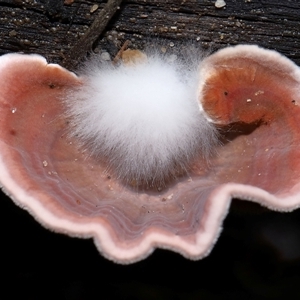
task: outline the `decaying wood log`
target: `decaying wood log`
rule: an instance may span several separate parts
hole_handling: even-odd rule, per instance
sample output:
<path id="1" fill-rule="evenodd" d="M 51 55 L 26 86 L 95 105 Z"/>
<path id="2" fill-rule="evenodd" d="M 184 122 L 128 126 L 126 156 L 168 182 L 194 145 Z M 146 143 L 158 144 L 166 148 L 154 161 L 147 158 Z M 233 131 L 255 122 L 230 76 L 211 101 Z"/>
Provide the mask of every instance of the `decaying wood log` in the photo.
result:
<path id="1" fill-rule="evenodd" d="M 172 51 L 186 42 L 193 42 L 199 47 L 213 51 L 228 45 L 233 45 L 242 43 L 255 44 L 281 52 L 300 65 L 300 32 L 299 28 L 300 10 L 300 2 L 296 0 L 285 1 L 273 0 L 227 0 L 225 7 L 217 8 L 214 0 L 124 0 L 120 8 L 109 23 L 106 29 L 93 44 L 93 51 L 102 53 L 104 57 L 113 57 L 121 47 L 125 40 L 131 40 L 131 48 L 142 48 L 150 41 L 154 40 L 164 46 L 165 50 Z M 106 1 L 89 0 L 5 0 L 0 2 L 0 54 L 13 52 L 37 53 L 46 57 L 49 62 L 61 63 L 72 47 L 92 24 L 95 17 L 105 5 Z"/>

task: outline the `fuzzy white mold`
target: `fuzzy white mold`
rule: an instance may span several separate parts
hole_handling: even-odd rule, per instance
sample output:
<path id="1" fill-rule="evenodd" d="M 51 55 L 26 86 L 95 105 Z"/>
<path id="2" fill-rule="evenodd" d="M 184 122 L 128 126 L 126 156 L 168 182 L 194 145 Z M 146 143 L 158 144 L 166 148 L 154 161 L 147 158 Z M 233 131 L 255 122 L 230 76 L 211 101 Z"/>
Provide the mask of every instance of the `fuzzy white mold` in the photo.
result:
<path id="1" fill-rule="evenodd" d="M 150 184 L 157 183 L 162 184 L 169 178 L 188 171 L 191 162 L 199 155 L 207 157 L 216 144 L 216 130 L 205 118 L 199 110 L 198 95 L 199 70 L 197 66 L 191 66 L 181 61 L 171 62 L 157 54 L 148 56 L 147 60 L 136 64 L 116 66 L 92 62 L 87 65 L 83 78 L 84 82 L 83 86 L 69 95 L 66 100 L 68 113 L 71 117 L 72 132 L 92 154 L 106 161 L 109 172 L 113 172 L 124 181 Z"/>

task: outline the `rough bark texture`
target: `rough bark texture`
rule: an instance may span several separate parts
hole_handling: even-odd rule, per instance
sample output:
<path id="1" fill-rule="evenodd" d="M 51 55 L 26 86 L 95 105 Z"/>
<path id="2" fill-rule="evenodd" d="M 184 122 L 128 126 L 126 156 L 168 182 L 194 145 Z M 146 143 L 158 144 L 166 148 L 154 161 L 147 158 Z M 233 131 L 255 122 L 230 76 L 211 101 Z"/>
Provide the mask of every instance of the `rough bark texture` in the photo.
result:
<path id="1" fill-rule="evenodd" d="M 132 48 L 143 48 L 145 44 L 153 40 L 159 41 L 167 50 L 173 51 L 187 41 L 193 42 L 203 49 L 216 50 L 225 46 L 243 43 L 257 44 L 261 46 L 279 51 L 300 65 L 300 33 L 299 28 L 300 2 L 296 0 L 283 1 L 275 0 L 227 0 L 224 8 L 215 8 L 215 0 L 124 0 L 118 12 L 110 22 L 106 30 L 94 44 L 93 51 L 98 52 L 107 52 L 113 57 L 126 39 L 130 40 Z M 98 13 L 107 1 L 100 1 L 76 0 L 72 1 L 54 0 L 5 0 L 0 2 L 0 54 L 12 52 L 38 53 L 46 57 L 49 62 L 62 63 L 64 56 L 90 26 Z"/>

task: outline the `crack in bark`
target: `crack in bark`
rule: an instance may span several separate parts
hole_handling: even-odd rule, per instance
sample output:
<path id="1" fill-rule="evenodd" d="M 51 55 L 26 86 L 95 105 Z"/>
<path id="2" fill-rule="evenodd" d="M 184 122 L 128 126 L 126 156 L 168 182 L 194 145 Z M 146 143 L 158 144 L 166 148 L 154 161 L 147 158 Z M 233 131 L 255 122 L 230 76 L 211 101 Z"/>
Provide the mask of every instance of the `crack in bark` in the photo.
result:
<path id="1" fill-rule="evenodd" d="M 86 55 L 87 53 L 91 51 L 94 43 L 99 37 L 102 33 L 111 19 L 115 14 L 120 7 L 122 0 L 109 0 L 105 6 L 96 17 L 94 21 L 90 27 L 78 42 L 71 48 L 63 61 L 62 65 L 66 68 L 70 69 L 74 69 L 78 64 Z"/>

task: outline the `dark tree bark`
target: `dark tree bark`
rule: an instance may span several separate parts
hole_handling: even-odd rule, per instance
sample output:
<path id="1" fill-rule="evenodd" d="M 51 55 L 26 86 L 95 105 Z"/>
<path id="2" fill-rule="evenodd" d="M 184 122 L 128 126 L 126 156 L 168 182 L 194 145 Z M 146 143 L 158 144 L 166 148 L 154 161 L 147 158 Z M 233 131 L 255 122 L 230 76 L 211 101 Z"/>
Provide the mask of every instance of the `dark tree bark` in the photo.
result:
<path id="1" fill-rule="evenodd" d="M 182 46 L 182 42 L 193 42 L 203 49 L 215 50 L 230 45 L 245 43 L 257 44 L 261 46 L 279 51 L 300 65 L 300 33 L 299 28 L 300 4 L 298 0 L 283 1 L 275 0 L 227 0 L 224 8 L 215 8 L 215 0 L 124 0 L 120 8 L 97 41 L 93 45 L 93 50 L 97 52 L 108 51 L 113 58 L 125 40 L 130 40 L 132 48 L 143 48 L 149 41 L 154 40 L 173 50 Z M 0 54 L 12 52 L 38 53 L 46 57 L 49 62 L 61 63 L 72 47 L 91 25 L 95 17 L 105 5 L 106 1 L 74 0 L 72 4 L 66 5 L 63 0 L 5 0 L 0 2 Z"/>

